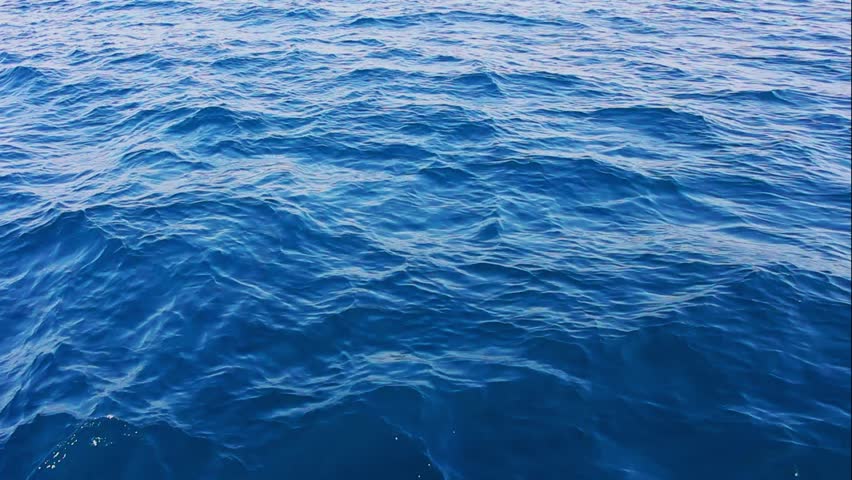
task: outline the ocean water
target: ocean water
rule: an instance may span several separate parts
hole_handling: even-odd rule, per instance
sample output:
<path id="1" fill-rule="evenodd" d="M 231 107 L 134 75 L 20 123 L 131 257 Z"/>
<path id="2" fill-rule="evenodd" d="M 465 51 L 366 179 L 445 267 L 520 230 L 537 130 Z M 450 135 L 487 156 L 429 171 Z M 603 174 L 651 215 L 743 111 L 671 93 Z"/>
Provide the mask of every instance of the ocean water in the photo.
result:
<path id="1" fill-rule="evenodd" d="M 385 1 L 0 1 L 0 479 L 849 479 L 850 463 L 850 2 L 846 1 Z"/>

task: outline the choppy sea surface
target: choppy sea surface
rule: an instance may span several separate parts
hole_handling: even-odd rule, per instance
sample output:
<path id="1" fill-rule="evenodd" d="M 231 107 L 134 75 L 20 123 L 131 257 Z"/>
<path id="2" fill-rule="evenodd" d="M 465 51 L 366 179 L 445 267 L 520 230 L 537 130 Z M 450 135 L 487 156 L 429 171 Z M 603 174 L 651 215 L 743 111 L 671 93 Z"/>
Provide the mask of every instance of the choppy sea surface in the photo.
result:
<path id="1" fill-rule="evenodd" d="M 848 1 L 367 1 L 0 1 L 0 479 L 848 479 L 850 475 L 850 5 Z"/>

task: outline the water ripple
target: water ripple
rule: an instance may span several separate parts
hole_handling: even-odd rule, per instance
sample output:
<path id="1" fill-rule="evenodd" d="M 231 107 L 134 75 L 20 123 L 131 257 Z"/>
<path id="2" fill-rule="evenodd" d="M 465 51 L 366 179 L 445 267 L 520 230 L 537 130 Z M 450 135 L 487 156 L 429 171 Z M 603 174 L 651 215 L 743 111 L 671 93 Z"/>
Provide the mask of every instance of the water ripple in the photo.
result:
<path id="1" fill-rule="evenodd" d="M 345 2 L 0 0 L 0 319 L 0 479 L 83 478 L 488 478 L 848 478 L 850 474 L 850 58 L 850 4 L 844 0 L 611 2 Z"/>

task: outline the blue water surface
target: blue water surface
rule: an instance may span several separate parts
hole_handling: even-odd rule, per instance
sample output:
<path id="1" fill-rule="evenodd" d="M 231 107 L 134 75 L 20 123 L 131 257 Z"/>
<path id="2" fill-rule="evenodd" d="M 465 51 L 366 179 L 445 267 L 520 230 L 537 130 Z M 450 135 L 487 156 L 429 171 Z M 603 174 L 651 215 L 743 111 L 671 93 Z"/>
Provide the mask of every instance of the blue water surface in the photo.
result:
<path id="1" fill-rule="evenodd" d="M 0 479 L 673 479 L 849 479 L 850 464 L 850 0 L 426 1 L 0 0 Z"/>

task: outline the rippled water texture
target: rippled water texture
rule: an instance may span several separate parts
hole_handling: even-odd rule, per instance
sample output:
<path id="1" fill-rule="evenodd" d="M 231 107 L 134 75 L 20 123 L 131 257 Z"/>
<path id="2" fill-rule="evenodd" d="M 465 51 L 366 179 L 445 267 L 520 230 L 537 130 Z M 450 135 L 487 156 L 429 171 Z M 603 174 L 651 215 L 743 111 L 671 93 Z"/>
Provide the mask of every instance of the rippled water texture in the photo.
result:
<path id="1" fill-rule="evenodd" d="M 0 1 L 0 479 L 23 479 L 794 479 L 848 479 L 850 475 L 850 5 L 847 1 L 407 1 Z"/>

